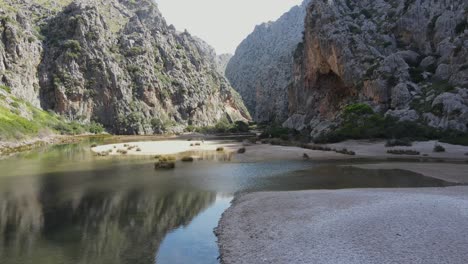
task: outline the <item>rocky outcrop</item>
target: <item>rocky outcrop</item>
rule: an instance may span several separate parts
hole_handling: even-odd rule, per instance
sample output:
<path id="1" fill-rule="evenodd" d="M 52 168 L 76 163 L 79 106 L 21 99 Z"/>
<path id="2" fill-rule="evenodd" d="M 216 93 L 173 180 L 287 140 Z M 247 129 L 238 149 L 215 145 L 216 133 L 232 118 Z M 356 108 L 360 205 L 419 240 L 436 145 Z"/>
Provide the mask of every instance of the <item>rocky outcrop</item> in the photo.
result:
<path id="1" fill-rule="evenodd" d="M 306 13 L 306 7 L 310 0 L 306 0 L 301 6 L 297 6 L 293 8 L 276 21 L 267 23 L 257 26 L 253 32 L 240 44 L 228 65 L 226 71 L 226 76 L 229 80 L 234 88 L 241 94 L 247 107 L 250 111 L 256 121 L 263 122 L 273 121 L 282 122 L 287 118 L 288 114 L 288 86 L 291 82 L 293 69 L 293 54 L 298 44 L 302 39 L 302 33 L 304 29 L 304 20 Z"/>
<path id="2" fill-rule="evenodd" d="M 180 131 L 188 125 L 197 126 L 213 125 L 221 120 L 246 120 L 250 117 L 239 96 L 231 87 L 223 75 L 217 72 L 216 55 L 213 49 L 203 41 L 185 32 L 177 32 L 173 26 L 167 24 L 153 1 L 147 0 L 136 1 L 128 0 L 102 0 L 46 1 L 6 0 L 2 7 L 2 37 L 3 44 L 0 48 L 0 81 L 11 88 L 13 94 L 43 108 L 52 110 L 72 120 L 83 122 L 98 121 L 112 132 L 127 134 L 148 134 L 169 131 Z"/>
<path id="3" fill-rule="evenodd" d="M 36 106 L 40 106 L 39 95 L 39 80 L 37 76 L 37 69 L 41 62 L 41 56 L 43 47 L 37 36 L 37 30 L 35 27 L 34 21 L 30 19 L 30 14 L 19 8 L 21 3 L 9 3 L 3 0 L 0 4 L 0 35 L 2 36 L 0 40 L 0 83 L 12 88 L 13 95 L 26 100 Z"/>
<path id="4" fill-rule="evenodd" d="M 340 114 L 345 106 L 352 103 L 363 102 L 372 106 L 375 111 L 404 120 L 419 122 L 439 128 L 468 132 L 468 7 L 466 1 L 393 0 L 359 1 L 336 0 L 332 1 L 313 1 L 308 8 L 305 23 L 304 42 L 300 44 L 295 54 L 294 84 L 289 88 L 289 118 L 284 125 L 293 128 L 311 131 L 313 136 L 328 130 L 340 122 Z"/>

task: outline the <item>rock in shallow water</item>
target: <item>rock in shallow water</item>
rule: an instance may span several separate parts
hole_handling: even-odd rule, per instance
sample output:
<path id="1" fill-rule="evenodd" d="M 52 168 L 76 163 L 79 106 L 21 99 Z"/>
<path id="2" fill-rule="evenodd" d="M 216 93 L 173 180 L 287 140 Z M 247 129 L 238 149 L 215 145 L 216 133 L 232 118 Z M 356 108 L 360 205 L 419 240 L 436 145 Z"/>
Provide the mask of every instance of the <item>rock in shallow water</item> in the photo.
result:
<path id="1" fill-rule="evenodd" d="M 174 169 L 175 167 L 175 162 L 173 161 L 159 161 L 155 163 L 155 168 L 156 170 L 161 169 Z"/>

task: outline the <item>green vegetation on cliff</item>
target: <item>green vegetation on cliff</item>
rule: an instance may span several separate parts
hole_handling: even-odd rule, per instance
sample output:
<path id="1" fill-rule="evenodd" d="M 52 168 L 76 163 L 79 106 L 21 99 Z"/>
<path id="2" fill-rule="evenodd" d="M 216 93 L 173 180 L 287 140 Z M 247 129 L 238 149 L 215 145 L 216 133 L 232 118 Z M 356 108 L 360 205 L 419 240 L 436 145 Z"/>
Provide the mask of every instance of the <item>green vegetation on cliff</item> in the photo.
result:
<path id="1" fill-rule="evenodd" d="M 78 122 L 73 123 L 63 122 L 53 126 L 53 130 L 63 133 L 77 133 L 100 130 L 99 126 L 82 126 L 93 121 L 103 124 L 109 132 L 120 134 L 140 134 L 181 133 L 188 126 L 213 126 L 226 116 L 232 126 L 235 121 L 248 121 L 250 116 L 241 99 L 222 74 L 216 71 L 216 58 L 214 50 L 206 43 L 186 32 L 178 32 L 174 27 L 167 24 L 154 1 L 150 0 L 95 0 L 0 0 L 0 34 L 4 37 L 0 49 L 0 65 L 4 65 L 0 71 L 0 85 L 8 86 L 8 93 L 43 109 L 50 109 L 59 115 Z M 34 129 L 20 129 L 20 134 L 36 133 L 44 126 L 36 125 Z M 24 112 L 21 117 L 31 121 L 33 116 Z"/>
<path id="2" fill-rule="evenodd" d="M 206 126 L 202 127 L 188 126 L 185 130 L 188 132 L 194 132 L 210 134 L 223 133 L 245 133 L 249 132 L 250 128 L 248 124 L 242 121 L 237 121 L 233 123 L 228 121 L 225 117 L 218 122 L 218 123 L 213 126 Z"/>
<path id="3" fill-rule="evenodd" d="M 360 103 L 348 105 L 344 110 L 342 118 L 343 120 L 340 126 L 328 133 L 320 135 L 313 140 L 317 143 L 337 142 L 349 139 L 400 139 L 423 140 L 430 140 L 437 139 L 443 142 L 455 144 L 468 145 L 468 134 L 457 131 L 437 129 L 417 122 L 405 121 L 399 121 L 395 118 L 390 116 L 385 116 L 379 113 L 375 113 L 371 107 L 365 104 Z"/>
<path id="4" fill-rule="evenodd" d="M 55 134 L 74 135 L 88 133 L 98 134 L 104 132 L 103 127 L 99 124 L 92 122 L 88 124 L 76 122 L 77 121 L 69 121 L 62 117 L 52 112 L 44 111 L 28 103 L 9 94 L 7 87 L 1 87 L 2 91 L 0 91 L 0 140 L 4 140 L 21 139 L 40 135 Z"/>

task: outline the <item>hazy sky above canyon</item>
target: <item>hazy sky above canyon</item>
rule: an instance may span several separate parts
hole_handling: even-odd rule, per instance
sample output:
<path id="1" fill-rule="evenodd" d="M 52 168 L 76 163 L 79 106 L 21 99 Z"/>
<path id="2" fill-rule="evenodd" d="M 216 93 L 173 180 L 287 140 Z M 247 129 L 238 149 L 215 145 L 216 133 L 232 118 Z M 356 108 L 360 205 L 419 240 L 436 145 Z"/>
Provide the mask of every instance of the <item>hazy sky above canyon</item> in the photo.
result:
<path id="1" fill-rule="evenodd" d="M 163 15 L 169 24 L 173 24 L 180 31 L 187 29 L 191 34 L 199 37 L 206 41 L 215 48 L 218 54 L 225 53 L 233 53 L 240 42 L 252 32 L 255 26 L 264 22 L 275 20 L 294 6 L 300 4 L 303 0 L 156 0 Z"/>

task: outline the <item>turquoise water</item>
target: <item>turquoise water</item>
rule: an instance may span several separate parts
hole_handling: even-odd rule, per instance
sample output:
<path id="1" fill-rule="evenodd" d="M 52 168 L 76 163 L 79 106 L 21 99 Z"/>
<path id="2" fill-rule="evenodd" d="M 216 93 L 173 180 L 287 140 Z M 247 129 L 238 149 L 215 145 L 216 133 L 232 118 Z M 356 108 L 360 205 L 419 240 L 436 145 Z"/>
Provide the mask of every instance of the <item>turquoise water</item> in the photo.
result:
<path id="1" fill-rule="evenodd" d="M 218 250 L 213 232 L 222 213 L 228 207 L 235 192 L 243 191 L 291 190 L 369 187 L 397 187 L 446 186 L 445 182 L 402 171 L 370 171 L 332 164 L 317 164 L 309 162 L 279 162 L 239 163 L 218 158 L 191 163 L 177 163 L 176 169 L 171 171 L 155 171 L 151 157 L 95 157 L 90 151 L 89 144 L 58 146 L 21 155 L 0 161 L 0 264 L 105 264 L 182 263 L 218 263 Z"/>

